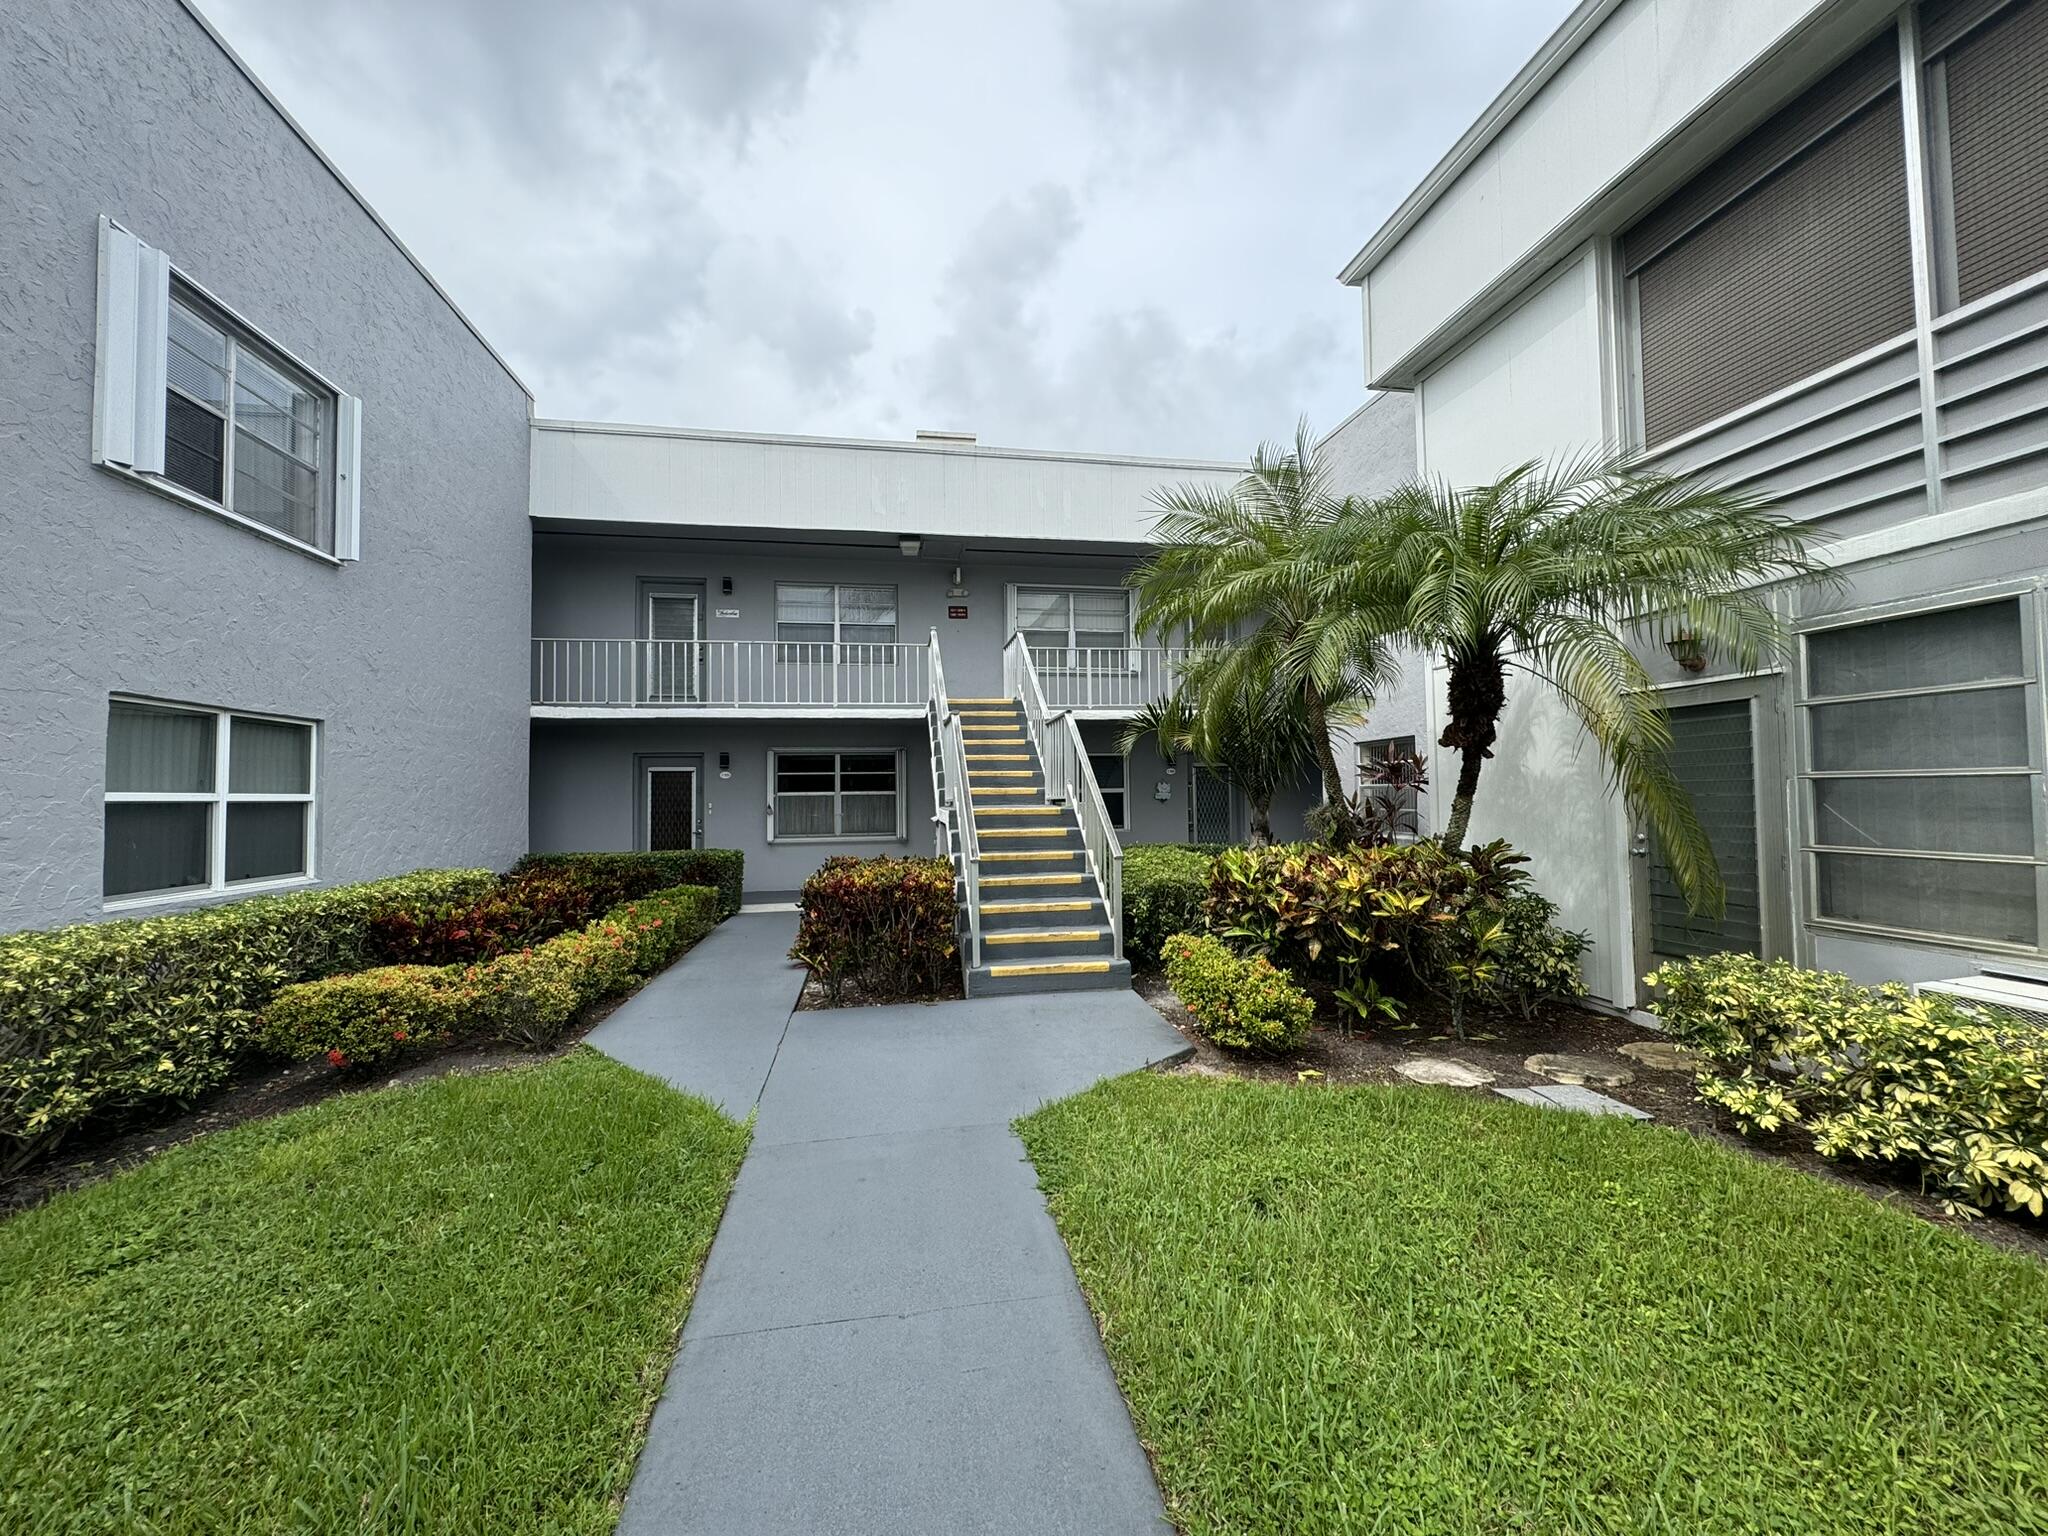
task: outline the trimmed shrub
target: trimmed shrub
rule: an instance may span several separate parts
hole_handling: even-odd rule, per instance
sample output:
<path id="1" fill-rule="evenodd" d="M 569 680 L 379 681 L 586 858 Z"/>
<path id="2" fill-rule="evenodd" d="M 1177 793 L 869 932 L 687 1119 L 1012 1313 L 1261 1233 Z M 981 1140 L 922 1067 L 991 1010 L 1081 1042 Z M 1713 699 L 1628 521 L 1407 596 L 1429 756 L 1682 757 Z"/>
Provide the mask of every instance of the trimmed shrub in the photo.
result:
<path id="1" fill-rule="evenodd" d="M 1125 952 L 1134 960 L 1158 962 L 1165 939 L 1175 933 L 1198 930 L 1202 923 L 1202 906 L 1207 893 L 1210 870 L 1219 849 L 1172 844 L 1137 844 L 1124 848 L 1121 904 Z"/>
<path id="2" fill-rule="evenodd" d="M 1238 956 L 1219 938 L 1183 932 L 1169 937 L 1162 946 L 1167 979 L 1205 1038 L 1223 1048 L 1249 1052 L 1278 1053 L 1296 1047 L 1306 1036 L 1315 1016 L 1315 1002 L 1264 956 Z"/>
<path id="3" fill-rule="evenodd" d="M 260 1011 L 281 986 L 360 968 L 368 961 L 368 925 L 381 913 L 399 906 L 472 901 L 491 888 L 497 878 L 486 870 L 439 870 L 317 891 L 255 897 L 188 912 L 0 936 L 0 1168 L 19 1167 L 89 1118 L 188 1102 L 225 1081 L 249 1042 Z"/>
<path id="4" fill-rule="evenodd" d="M 2048 1204 L 2048 1034 L 2029 1021 L 1932 993 L 1916 996 L 1897 983 L 1867 989 L 1844 977 L 1728 953 L 1661 967 L 1646 979 L 1662 993 L 1648 1004 L 1673 1036 L 1699 1053 L 1698 1090 L 1702 1098 L 1730 1110 L 1746 1131 L 1804 1127 L 1820 1155 L 1917 1166 L 1923 1186 L 1953 1211 L 2002 1206 L 2041 1215 Z"/>
<path id="5" fill-rule="evenodd" d="M 1556 905 L 1537 893 L 1524 889 L 1493 904 L 1502 928 L 1497 958 L 1499 991 L 1503 1001 L 1513 1003 L 1529 1018 L 1539 1003 L 1550 1000 L 1573 1000 L 1585 994 L 1581 962 L 1592 941 L 1585 933 L 1555 926 Z"/>
<path id="6" fill-rule="evenodd" d="M 510 876 L 476 900 L 405 905 L 377 915 L 370 921 L 368 944 L 372 959 L 391 964 L 444 965 L 487 961 L 579 928 L 626 896 L 618 880 L 585 880 L 572 873 L 539 870 Z"/>
<path id="7" fill-rule="evenodd" d="M 594 887 L 601 881 L 613 881 L 612 893 L 596 903 L 594 910 L 601 911 L 616 903 L 654 891 L 687 886 L 709 886 L 718 892 L 720 918 L 735 914 L 741 906 L 745 858 L 739 850 L 697 849 L 662 852 L 595 852 L 527 854 L 509 872 L 515 878 L 541 871 L 571 875 Z"/>
<path id="8" fill-rule="evenodd" d="M 264 1012 L 263 1044 L 280 1054 L 295 1057 L 327 1056 L 333 1065 L 376 1063 L 404 1051 L 438 1046 L 461 1034 L 469 1021 L 468 1001 L 443 968 L 398 964 L 287 986 L 271 999 Z"/>
<path id="9" fill-rule="evenodd" d="M 831 1001 L 840 1001 L 849 982 L 873 997 L 933 997 L 944 992 L 957 962 L 957 915 L 952 864 L 943 858 L 829 857 L 805 884 L 799 897 L 800 931 L 790 954 L 823 984 Z"/>
<path id="10" fill-rule="evenodd" d="M 306 1058 L 324 1057 L 337 1067 L 372 1066 L 396 1054 L 484 1038 L 498 1038 L 533 1047 L 558 1038 L 584 1006 L 616 996 L 675 959 L 717 922 L 718 893 L 707 887 L 678 887 L 622 904 L 582 929 L 474 965 L 394 965 L 282 989 L 265 1012 L 263 1042 L 281 1054 Z"/>

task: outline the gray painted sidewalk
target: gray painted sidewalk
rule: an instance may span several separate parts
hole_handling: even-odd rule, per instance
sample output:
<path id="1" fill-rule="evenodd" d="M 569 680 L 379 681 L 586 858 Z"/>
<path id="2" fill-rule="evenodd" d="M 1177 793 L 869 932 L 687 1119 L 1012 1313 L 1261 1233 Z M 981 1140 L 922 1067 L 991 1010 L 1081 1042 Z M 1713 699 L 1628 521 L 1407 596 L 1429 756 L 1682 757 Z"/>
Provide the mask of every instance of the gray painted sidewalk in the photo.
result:
<path id="1" fill-rule="evenodd" d="M 929 1005 L 788 1014 L 796 992 L 779 966 L 794 920 L 749 915 L 731 920 L 684 961 L 590 1036 L 592 1044 L 696 1092 L 715 1092 L 734 1114 L 742 1061 L 764 1067 L 756 1135 L 718 1233 L 624 1508 L 621 1536 L 674 1536 L 678 1533 L 1167 1532 L 1159 1497 L 1066 1255 L 1009 1121 L 1049 1100 L 1184 1052 L 1184 1042 L 1134 993 L 1048 994 Z M 730 1049 L 717 1037 L 729 1028 L 753 1043 Z M 782 994 L 782 1019 L 765 1022 Z"/>
<path id="2" fill-rule="evenodd" d="M 758 1100 L 802 987 L 804 971 L 786 958 L 797 934 L 798 918 L 785 914 L 745 914 L 726 919 L 677 963 L 620 1006 L 586 1037 L 587 1043 L 621 1062 L 709 1099 L 734 1119 L 744 1119 Z"/>

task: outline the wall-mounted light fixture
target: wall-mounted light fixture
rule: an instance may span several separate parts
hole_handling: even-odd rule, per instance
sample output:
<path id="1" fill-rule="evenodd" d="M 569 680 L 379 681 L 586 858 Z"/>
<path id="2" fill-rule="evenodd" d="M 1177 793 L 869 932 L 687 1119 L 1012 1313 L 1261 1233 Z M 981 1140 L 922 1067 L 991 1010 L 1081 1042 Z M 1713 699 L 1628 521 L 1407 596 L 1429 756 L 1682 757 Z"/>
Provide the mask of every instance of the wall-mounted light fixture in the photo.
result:
<path id="1" fill-rule="evenodd" d="M 731 595 L 733 591 L 733 579 L 729 576 L 722 578 L 721 589 L 723 595 Z"/>
<path id="2" fill-rule="evenodd" d="M 902 555 L 907 558 L 917 558 L 921 552 L 922 540 L 921 535 L 911 534 L 901 534 L 898 540 L 899 549 Z"/>
<path id="3" fill-rule="evenodd" d="M 729 752 L 720 752 L 718 756 L 718 774 L 722 781 L 731 779 L 730 756 Z"/>

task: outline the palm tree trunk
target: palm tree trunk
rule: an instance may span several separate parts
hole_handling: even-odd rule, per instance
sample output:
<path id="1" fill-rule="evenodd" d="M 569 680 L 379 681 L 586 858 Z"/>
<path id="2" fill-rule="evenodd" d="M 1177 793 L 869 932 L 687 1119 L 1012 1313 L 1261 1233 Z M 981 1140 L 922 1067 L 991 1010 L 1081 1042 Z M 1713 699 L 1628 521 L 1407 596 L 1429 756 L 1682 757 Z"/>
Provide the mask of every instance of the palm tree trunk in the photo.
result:
<path id="1" fill-rule="evenodd" d="M 1505 670 L 1496 639 L 1484 636 L 1470 654 L 1446 653 L 1449 671 L 1447 693 L 1449 719 L 1438 745 L 1460 752 L 1460 764 L 1448 821 L 1442 836 L 1443 845 L 1454 852 L 1464 849 L 1483 761 L 1492 755 L 1499 719 L 1505 704 Z"/>
<path id="2" fill-rule="evenodd" d="M 1313 739 L 1326 804 L 1333 806 L 1344 805 L 1346 798 L 1342 780 L 1330 741 L 1327 713 L 1320 690 L 1312 683 L 1304 685 L 1303 701 Z"/>
<path id="3" fill-rule="evenodd" d="M 1269 846 L 1273 842 L 1270 818 L 1270 801 L 1257 801 L 1247 798 L 1249 819 L 1248 844 L 1254 848 Z"/>

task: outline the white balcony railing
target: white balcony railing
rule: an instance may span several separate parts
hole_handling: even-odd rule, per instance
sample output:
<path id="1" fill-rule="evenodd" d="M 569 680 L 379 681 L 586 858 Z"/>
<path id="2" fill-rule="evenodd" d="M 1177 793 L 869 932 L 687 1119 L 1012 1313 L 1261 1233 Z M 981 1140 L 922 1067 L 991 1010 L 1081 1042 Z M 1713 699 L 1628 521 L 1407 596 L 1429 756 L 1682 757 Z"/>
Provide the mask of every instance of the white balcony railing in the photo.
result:
<path id="1" fill-rule="evenodd" d="M 1117 648 L 1063 649 L 1029 645 L 1029 655 L 1048 707 L 1055 711 L 1068 710 L 1134 713 L 1172 692 L 1178 669 L 1189 652 L 1183 647 L 1130 646 Z"/>
<path id="2" fill-rule="evenodd" d="M 690 641 L 538 638 L 532 641 L 531 698 L 534 705 L 662 710 L 739 710 L 761 708 L 849 712 L 891 708 L 913 715 L 924 711 L 929 691 L 930 648 L 922 644 L 847 644 L 768 641 Z"/>

